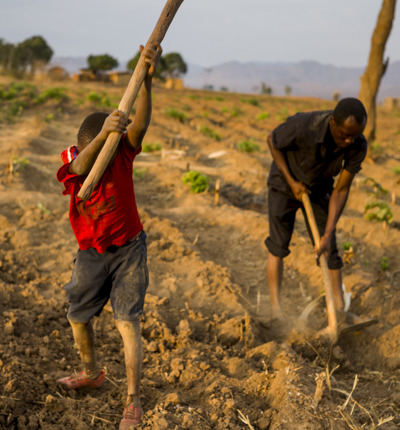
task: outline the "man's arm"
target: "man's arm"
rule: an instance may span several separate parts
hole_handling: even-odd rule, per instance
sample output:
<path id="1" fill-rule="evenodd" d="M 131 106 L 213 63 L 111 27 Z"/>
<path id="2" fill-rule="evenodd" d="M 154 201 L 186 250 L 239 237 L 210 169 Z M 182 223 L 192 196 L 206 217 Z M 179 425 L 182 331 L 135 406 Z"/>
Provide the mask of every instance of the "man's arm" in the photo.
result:
<path id="1" fill-rule="evenodd" d="M 134 121 L 128 126 L 127 133 L 127 139 L 129 143 L 135 150 L 139 148 L 145 135 L 150 122 L 152 110 L 151 90 L 152 84 L 152 79 L 158 64 L 162 51 L 161 47 L 159 45 L 154 49 L 144 48 L 140 45 L 141 55 L 145 56 L 145 61 L 149 66 L 146 76 L 142 85 L 138 106 Z"/>
<path id="2" fill-rule="evenodd" d="M 273 134 L 274 133 L 270 132 L 267 137 L 267 143 L 269 147 L 272 157 L 275 162 L 277 166 L 284 176 L 287 182 L 291 188 L 293 193 L 296 198 L 301 201 L 303 193 L 310 193 L 306 186 L 302 183 L 295 180 L 292 175 L 290 171 L 285 158 L 283 152 L 275 148 L 273 144 Z"/>
<path id="3" fill-rule="evenodd" d="M 128 122 L 123 112 L 116 110 L 109 115 L 105 120 L 102 128 L 98 135 L 86 146 L 82 149 L 80 149 L 78 156 L 70 163 L 69 172 L 78 175 L 84 175 L 88 174 L 95 162 L 97 157 L 101 150 L 110 132 L 116 132 L 123 134 L 126 130 Z"/>
<path id="4" fill-rule="evenodd" d="M 343 169 L 340 175 L 337 183 L 330 198 L 327 223 L 325 229 L 324 235 L 321 237 L 320 246 L 316 251 L 318 257 L 325 251 L 329 249 L 331 239 L 336 227 L 338 221 L 346 204 L 349 194 L 351 185 L 355 174 L 351 173 L 344 169 Z"/>

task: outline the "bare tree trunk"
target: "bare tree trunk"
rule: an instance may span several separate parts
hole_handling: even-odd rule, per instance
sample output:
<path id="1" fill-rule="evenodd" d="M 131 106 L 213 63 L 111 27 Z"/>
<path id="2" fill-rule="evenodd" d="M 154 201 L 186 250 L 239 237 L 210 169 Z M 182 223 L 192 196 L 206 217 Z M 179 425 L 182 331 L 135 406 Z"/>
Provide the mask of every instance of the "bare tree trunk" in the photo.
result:
<path id="1" fill-rule="evenodd" d="M 366 109 L 368 116 L 368 122 L 364 134 L 367 139 L 371 141 L 375 139 L 376 119 L 376 98 L 381 80 L 388 66 L 389 58 L 383 61 L 385 46 L 391 31 L 395 13 L 396 0 L 383 0 L 383 2 L 371 40 L 371 45 L 368 63 L 364 73 L 360 78 L 361 84 L 359 98 L 363 103 Z"/>

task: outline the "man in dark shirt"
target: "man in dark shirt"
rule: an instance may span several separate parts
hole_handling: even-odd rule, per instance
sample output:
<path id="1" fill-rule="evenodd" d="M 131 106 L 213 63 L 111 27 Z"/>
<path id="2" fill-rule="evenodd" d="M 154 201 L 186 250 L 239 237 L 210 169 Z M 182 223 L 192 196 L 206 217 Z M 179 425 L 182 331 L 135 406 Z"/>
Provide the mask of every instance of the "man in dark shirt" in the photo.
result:
<path id="1" fill-rule="evenodd" d="M 296 114 L 274 129 L 266 138 L 273 160 L 268 180 L 269 235 L 265 241 L 268 250 L 267 271 L 272 311 L 275 316 L 281 317 L 280 294 L 283 270 L 283 258 L 290 253 L 289 246 L 294 226 L 296 212 L 300 207 L 304 213 L 302 194 L 308 192 L 313 209 L 321 238 L 320 245 L 316 252 L 317 257 L 326 252 L 336 310 L 344 310 L 341 270 L 343 264 L 337 250 L 335 233 L 336 225 L 346 203 L 353 178 L 360 170 L 367 151 L 367 142 L 363 135 L 367 120 L 365 108 L 359 100 L 354 98 L 345 98 L 340 101 L 333 111 L 318 111 Z M 334 188 L 334 178 L 339 175 Z"/>

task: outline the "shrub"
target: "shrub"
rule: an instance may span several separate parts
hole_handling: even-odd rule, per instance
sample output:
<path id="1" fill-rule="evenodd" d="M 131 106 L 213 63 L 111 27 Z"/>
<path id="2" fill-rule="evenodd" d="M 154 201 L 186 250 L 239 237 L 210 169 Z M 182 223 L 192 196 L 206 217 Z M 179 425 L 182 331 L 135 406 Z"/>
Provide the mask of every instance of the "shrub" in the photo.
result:
<path id="1" fill-rule="evenodd" d="M 209 179 L 207 176 L 200 173 L 196 171 L 188 171 L 190 172 L 186 172 L 182 179 L 183 184 L 185 184 L 189 183 L 190 185 L 190 189 L 192 193 L 200 193 L 204 191 L 208 188 L 209 184 Z"/>
<path id="2" fill-rule="evenodd" d="M 381 268 L 383 271 L 387 270 L 389 266 L 389 262 L 387 257 L 382 257 L 380 262 Z"/>
<path id="3" fill-rule="evenodd" d="M 238 144 L 238 149 L 242 150 L 240 151 L 251 153 L 256 151 L 260 151 L 260 146 L 249 140 L 244 140 Z"/>

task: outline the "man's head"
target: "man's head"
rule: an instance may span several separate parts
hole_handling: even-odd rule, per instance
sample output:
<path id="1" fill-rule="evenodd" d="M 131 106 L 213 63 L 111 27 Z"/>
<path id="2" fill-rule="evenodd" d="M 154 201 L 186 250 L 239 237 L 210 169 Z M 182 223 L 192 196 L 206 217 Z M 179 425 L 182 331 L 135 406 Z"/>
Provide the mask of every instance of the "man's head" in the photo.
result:
<path id="1" fill-rule="evenodd" d="M 345 148 L 352 144 L 356 138 L 360 136 L 364 131 L 367 121 L 367 113 L 361 101 L 355 98 L 345 98 L 340 100 L 333 112 L 330 121 L 330 129 L 333 139 L 338 147 Z"/>
<path id="2" fill-rule="evenodd" d="M 77 137 L 78 149 L 81 150 L 85 148 L 98 134 L 101 130 L 103 126 L 105 119 L 110 115 L 103 112 L 94 112 L 85 118 L 80 127 Z"/>

